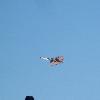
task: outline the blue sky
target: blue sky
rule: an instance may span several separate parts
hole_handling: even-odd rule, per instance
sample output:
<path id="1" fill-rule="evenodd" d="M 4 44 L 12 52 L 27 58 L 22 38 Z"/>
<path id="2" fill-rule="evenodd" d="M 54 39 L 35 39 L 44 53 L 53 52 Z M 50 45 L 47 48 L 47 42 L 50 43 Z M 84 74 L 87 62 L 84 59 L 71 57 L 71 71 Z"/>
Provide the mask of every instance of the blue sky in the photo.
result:
<path id="1" fill-rule="evenodd" d="M 24 100 L 26 95 L 31 95 L 35 97 L 35 100 L 100 100 L 100 1 L 98 0 L 0 0 L 0 100 Z M 64 55 L 65 58 L 64 63 L 55 67 L 50 67 L 48 63 L 40 60 L 39 57 L 42 56 L 53 57 L 60 55 Z"/>

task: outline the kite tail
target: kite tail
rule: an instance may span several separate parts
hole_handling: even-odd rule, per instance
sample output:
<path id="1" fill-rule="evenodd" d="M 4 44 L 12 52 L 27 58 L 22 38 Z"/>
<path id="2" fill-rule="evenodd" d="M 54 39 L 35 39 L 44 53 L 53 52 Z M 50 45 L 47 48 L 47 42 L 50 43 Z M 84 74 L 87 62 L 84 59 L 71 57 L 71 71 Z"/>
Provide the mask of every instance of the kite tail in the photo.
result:
<path id="1" fill-rule="evenodd" d="M 44 57 L 41 57 L 39 58 L 47 61 L 51 59 Z"/>

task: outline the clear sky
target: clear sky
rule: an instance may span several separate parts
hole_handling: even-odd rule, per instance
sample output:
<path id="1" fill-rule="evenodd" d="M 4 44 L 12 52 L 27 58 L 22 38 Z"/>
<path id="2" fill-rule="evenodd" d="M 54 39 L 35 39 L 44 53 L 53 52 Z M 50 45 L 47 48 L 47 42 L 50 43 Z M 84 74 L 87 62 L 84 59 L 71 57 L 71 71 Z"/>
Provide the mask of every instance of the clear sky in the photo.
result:
<path id="1" fill-rule="evenodd" d="M 98 0 L 0 0 L 0 100 L 24 100 L 26 95 L 31 95 L 35 97 L 35 100 L 100 100 L 100 1 Z M 40 56 L 53 57 L 59 55 L 64 55 L 65 58 L 64 63 L 55 67 L 50 67 L 48 63 L 39 59 Z"/>

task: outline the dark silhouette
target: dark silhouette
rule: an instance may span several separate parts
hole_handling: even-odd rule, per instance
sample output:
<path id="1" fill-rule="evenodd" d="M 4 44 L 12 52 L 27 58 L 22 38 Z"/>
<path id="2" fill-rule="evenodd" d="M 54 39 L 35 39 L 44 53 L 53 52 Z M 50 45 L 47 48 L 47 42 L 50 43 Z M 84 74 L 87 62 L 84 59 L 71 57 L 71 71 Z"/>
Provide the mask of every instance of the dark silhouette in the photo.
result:
<path id="1" fill-rule="evenodd" d="M 32 96 L 26 96 L 25 100 L 34 100 L 34 97 Z"/>

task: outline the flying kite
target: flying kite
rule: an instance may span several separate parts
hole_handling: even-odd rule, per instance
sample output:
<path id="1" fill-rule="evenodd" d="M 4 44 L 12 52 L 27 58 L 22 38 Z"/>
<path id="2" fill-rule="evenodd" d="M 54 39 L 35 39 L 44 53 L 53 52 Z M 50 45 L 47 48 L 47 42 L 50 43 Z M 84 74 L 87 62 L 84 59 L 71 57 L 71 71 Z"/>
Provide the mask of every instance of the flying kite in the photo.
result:
<path id="1" fill-rule="evenodd" d="M 63 63 L 64 59 L 64 57 L 63 56 L 59 56 L 57 57 L 49 58 L 45 57 L 41 57 L 39 58 L 50 62 L 51 65 L 57 65 L 61 63 Z"/>

